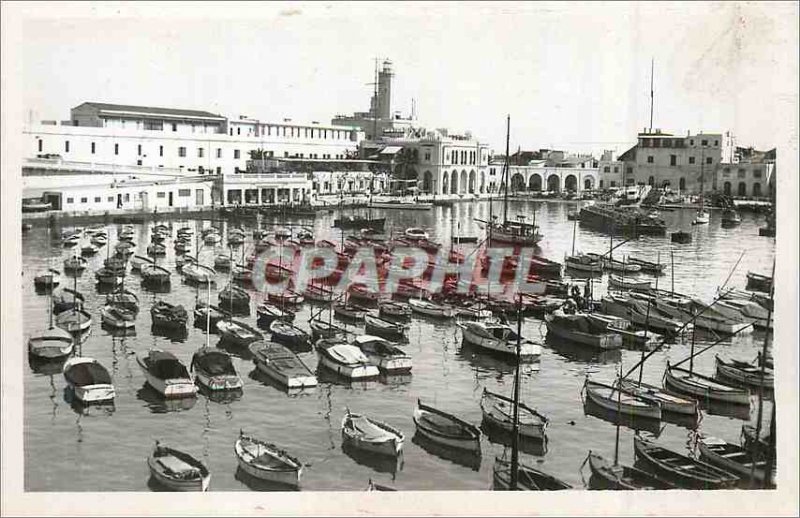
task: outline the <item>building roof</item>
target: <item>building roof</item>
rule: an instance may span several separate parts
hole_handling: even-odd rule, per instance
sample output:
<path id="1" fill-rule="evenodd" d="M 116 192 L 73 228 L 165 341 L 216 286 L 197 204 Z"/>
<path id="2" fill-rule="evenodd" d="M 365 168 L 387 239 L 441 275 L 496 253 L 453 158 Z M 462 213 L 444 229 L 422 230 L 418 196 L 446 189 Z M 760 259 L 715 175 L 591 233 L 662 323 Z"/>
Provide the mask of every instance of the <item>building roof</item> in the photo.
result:
<path id="1" fill-rule="evenodd" d="M 638 144 L 633 146 L 622 154 L 618 156 L 617 161 L 630 161 L 635 160 L 636 156 L 636 151 L 638 147 Z"/>
<path id="2" fill-rule="evenodd" d="M 102 112 L 107 112 L 154 116 L 178 118 L 196 118 L 220 120 L 226 120 L 226 118 L 220 115 L 205 111 L 141 106 L 115 104 L 91 102 L 85 102 L 73 109 L 88 107 L 94 108 Z"/>

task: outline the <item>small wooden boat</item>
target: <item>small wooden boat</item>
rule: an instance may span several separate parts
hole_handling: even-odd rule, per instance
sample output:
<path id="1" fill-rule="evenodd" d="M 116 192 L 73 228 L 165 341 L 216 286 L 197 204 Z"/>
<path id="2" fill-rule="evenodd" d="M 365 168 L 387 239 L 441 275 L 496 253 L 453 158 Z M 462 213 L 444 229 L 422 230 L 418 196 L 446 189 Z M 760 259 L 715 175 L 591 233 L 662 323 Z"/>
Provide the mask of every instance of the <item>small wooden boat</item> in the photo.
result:
<path id="1" fill-rule="evenodd" d="M 131 269 L 135 271 L 141 271 L 141 268 L 145 265 L 155 264 L 154 263 L 153 259 L 139 255 L 135 255 L 130 259 Z"/>
<path id="2" fill-rule="evenodd" d="M 627 256 L 627 262 L 630 264 L 634 264 L 640 266 L 642 272 L 657 274 L 663 273 L 667 265 L 651 262 L 640 258 Z"/>
<path id="3" fill-rule="evenodd" d="M 345 303 L 338 303 L 333 305 L 333 310 L 334 314 L 341 318 L 354 321 L 363 321 L 368 312 L 368 310 L 356 304 L 347 302 Z"/>
<path id="4" fill-rule="evenodd" d="M 747 272 L 747 289 L 749 290 L 765 292 L 769 293 L 772 288 L 773 281 L 772 277 L 752 272 Z"/>
<path id="5" fill-rule="evenodd" d="M 166 269 L 156 264 L 148 264 L 141 267 L 142 282 L 151 286 L 164 286 L 170 284 L 171 273 Z"/>
<path id="6" fill-rule="evenodd" d="M 754 472 L 752 453 L 739 445 L 730 443 L 718 438 L 709 436 L 699 436 L 697 444 L 701 460 L 736 475 L 743 480 L 747 481 L 754 480 L 763 484 L 765 480 L 767 462 L 763 458 L 756 460 Z"/>
<path id="7" fill-rule="evenodd" d="M 412 367 L 412 358 L 404 351 L 391 342 L 377 336 L 365 335 L 358 335 L 354 337 L 353 342 L 369 360 L 369 361 L 381 371 L 387 374 L 399 374 L 411 372 Z"/>
<path id="8" fill-rule="evenodd" d="M 405 335 L 408 328 L 407 324 L 386 320 L 371 314 L 364 315 L 365 331 L 385 338 L 396 339 L 402 339 Z"/>
<path id="9" fill-rule="evenodd" d="M 530 262 L 530 269 L 536 274 L 545 277 L 561 277 L 563 267 L 561 263 L 551 260 L 541 256 L 532 256 Z"/>
<path id="10" fill-rule="evenodd" d="M 92 244 L 91 244 L 81 247 L 81 256 L 92 256 L 96 254 L 99 250 L 99 248 Z"/>
<path id="11" fill-rule="evenodd" d="M 113 400 L 115 396 L 115 391 L 110 374 L 97 360 L 87 357 L 74 357 L 66 361 L 63 368 L 63 373 L 67 383 L 76 398 L 83 403 L 96 403 Z"/>
<path id="12" fill-rule="evenodd" d="M 191 242 L 183 240 L 178 240 L 174 243 L 173 247 L 177 255 L 178 254 L 185 254 L 191 252 Z"/>
<path id="13" fill-rule="evenodd" d="M 250 295 L 246 290 L 231 284 L 229 284 L 219 292 L 218 296 L 219 306 L 223 308 L 249 309 L 250 305 Z"/>
<path id="14" fill-rule="evenodd" d="M 337 337 L 343 340 L 347 334 L 347 331 L 333 323 L 328 322 L 318 318 L 309 319 L 309 326 L 311 330 L 313 342 L 321 338 L 333 338 Z"/>
<path id="15" fill-rule="evenodd" d="M 105 325 L 115 329 L 130 329 L 135 327 L 135 322 L 136 314 L 133 312 L 121 307 L 111 305 L 107 305 L 100 309 L 102 323 Z"/>
<path id="16" fill-rule="evenodd" d="M 272 340 L 289 346 L 302 347 L 309 345 L 309 337 L 307 333 L 290 323 L 280 319 L 276 319 L 271 323 L 269 328 L 272 336 Z"/>
<path id="17" fill-rule="evenodd" d="M 166 329 L 175 330 L 185 329 L 186 323 L 188 319 L 188 313 L 182 305 L 175 305 L 162 301 L 157 301 L 151 308 L 151 312 L 152 325 L 158 327 Z"/>
<path id="18" fill-rule="evenodd" d="M 234 366 L 230 355 L 222 350 L 209 348 L 204 346 L 193 355 L 189 369 L 195 373 L 196 381 L 211 391 L 222 391 L 239 390 L 243 388 L 243 383 Z"/>
<path id="19" fill-rule="evenodd" d="M 596 258 L 585 254 L 576 255 L 565 257 L 564 264 L 566 268 L 582 272 L 598 273 L 602 273 L 603 269 L 603 263 Z"/>
<path id="20" fill-rule="evenodd" d="M 97 234 L 91 238 L 90 242 L 98 247 L 102 247 L 106 245 L 108 241 L 108 237 L 104 234 Z"/>
<path id="21" fill-rule="evenodd" d="M 125 289 L 118 289 L 115 291 L 106 295 L 106 304 L 122 308 L 134 313 L 134 314 L 138 314 L 139 310 L 139 303 L 138 296 L 132 291 Z"/>
<path id="22" fill-rule="evenodd" d="M 401 431 L 383 422 L 373 419 L 361 414 L 353 414 L 347 409 L 341 424 L 343 443 L 357 449 L 373 454 L 397 457 L 402 453 L 405 437 Z"/>
<path id="23" fill-rule="evenodd" d="M 622 380 L 618 380 L 617 383 L 621 390 L 637 396 L 643 399 L 650 401 L 661 406 L 662 412 L 668 412 L 678 414 L 698 416 L 699 412 L 698 402 L 693 399 L 681 397 L 667 392 L 661 388 L 644 383 L 639 383 L 624 377 Z"/>
<path id="24" fill-rule="evenodd" d="M 36 289 L 47 289 L 51 290 L 60 284 L 60 271 L 50 268 L 45 274 L 34 276 L 34 284 Z"/>
<path id="25" fill-rule="evenodd" d="M 649 468 L 658 476 L 670 480 L 681 488 L 702 489 L 722 489 L 734 487 L 739 480 L 737 476 L 706 463 L 662 447 L 637 435 L 634 439 L 634 448 L 636 459 Z"/>
<path id="26" fill-rule="evenodd" d="M 260 341 L 249 344 L 249 349 L 253 356 L 253 361 L 257 369 L 289 389 L 296 388 L 312 387 L 318 384 L 317 378 L 308 366 L 292 351 L 283 345 L 275 342 Z"/>
<path id="27" fill-rule="evenodd" d="M 265 301 L 258 305 L 257 310 L 257 317 L 259 322 L 265 324 L 271 324 L 275 319 L 283 320 L 287 322 L 293 322 L 295 318 L 295 313 L 289 310 L 280 308 L 277 306 Z"/>
<path id="28" fill-rule="evenodd" d="M 480 403 L 484 422 L 508 432 L 513 432 L 513 399 L 489 391 L 484 387 Z M 536 410 L 522 403 L 519 403 L 518 422 L 518 432 L 521 437 L 539 441 L 546 440 L 546 430 L 549 422 L 547 418 Z"/>
<path id="29" fill-rule="evenodd" d="M 377 303 L 380 299 L 380 293 L 378 292 L 370 291 L 365 284 L 353 284 L 348 287 L 347 292 L 350 299 L 354 299 L 369 303 Z"/>
<path id="30" fill-rule="evenodd" d="M 45 360 L 51 360 L 63 358 L 71 355 L 74 349 L 74 338 L 71 333 L 59 327 L 50 327 L 50 328 L 39 332 L 35 332 L 29 337 L 27 345 L 29 354 L 34 357 Z"/>
<path id="31" fill-rule="evenodd" d="M 750 406 L 750 391 L 746 388 L 735 387 L 705 376 L 677 367 L 670 366 L 668 361 L 664 379 L 665 388 L 671 387 L 679 391 L 705 401 L 715 401 Z"/>
<path id="32" fill-rule="evenodd" d="M 648 280 L 634 280 L 613 274 L 609 274 L 609 286 L 611 286 L 625 290 L 648 290 L 652 288 L 652 283 Z"/>
<path id="33" fill-rule="evenodd" d="M 75 333 L 82 332 L 91 327 L 92 321 L 91 315 L 86 311 L 82 309 L 71 309 L 60 313 L 55 317 L 56 325 L 61 328 L 71 333 Z"/>
<path id="34" fill-rule="evenodd" d="M 414 227 L 412 227 L 405 230 L 404 234 L 407 239 L 414 240 L 426 240 L 429 238 L 429 234 L 423 229 Z"/>
<path id="35" fill-rule="evenodd" d="M 397 491 L 397 490 L 389 486 L 378 484 L 373 482 L 371 478 L 370 477 L 368 484 L 367 491 Z"/>
<path id="36" fill-rule="evenodd" d="M 388 317 L 398 319 L 405 319 L 410 317 L 412 312 L 410 306 L 405 303 L 393 301 L 381 301 L 378 306 L 379 315 L 383 317 Z"/>
<path id="37" fill-rule="evenodd" d="M 362 380 L 376 377 L 380 374 L 378 368 L 370 364 L 369 360 L 357 346 L 349 344 L 337 338 L 328 339 L 324 338 L 317 341 L 315 345 L 319 360 L 319 364 L 344 377 L 354 380 Z"/>
<path id="38" fill-rule="evenodd" d="M 641 271 L 641 267 L 636 264 L 631 264 L 601 256 L 594 254 L 588 254 L 591 256 L 596 256 L 602 263 L 605 270 L 618 272 L 628 274 L 633 274 Z"/>
<path id="39" fill-rule="evenodd" d="M 735 209 L 725 209 L 722 213 L 722 226 L 729 227 L 739 225 L 742 221 L 741 217 Z"/>
<path id="40" fill-rule="evenodd" d="M 64 311 L 74 309 L 81 309 L 85 302 L 84 295 L 70 288 L 65 288 L 52 295 L 53 312 L 57 314 Z"/>
<path id="41" fill-rule="evenodd" d="M 685 244 L 692 242 L 692 234 L 688 232 L 682 231 L 677 231 L 672 233 L 671 234 L 671 241 L 675 243 Z"/>
<path id="42" fill-rule="evenodd" d="M 290 289 L 287 289 L 281 292 L 268 292 L 267 296 L 269 300 L 277 304 L 297 306 L 301 304 L 304 300 L 303 295 Z"/>
<path id="43" fill-rule="evenodd" d="M 458 326 L 462 329 L 462 334 L 464 341 L 480 348 L 493 352 L 517 356 L 517 334 L 510 326 L 499 323 L 469 322 L 459 322 Z M 524 362 L 537 361 L 541 354 L 541 346 L 521 337 L 520 342 L 519 359 Z"/>
<path id="44" fill-rule="evenodd" d="M 228 237 L 228 241 L 227 241 L 229 246 L 237 246 L 243 244 L 245 241 L 245 236 L 239 233 L 231 233 Z"/>
<path id="45" fill-rule="evenodd" d="M 240 283 L 247 284 L 251 283 L 253 278 L 253 270 L 247 267 L 238 264 L 233 266 L 231 273 L 231 276 L 233 280 Z"/>
<path id="46" fill-rule="evenodd" d="M 455 315 L 455 310 L 452 306 L 440 304 L 428 300 L 416 299 L 409 299 L 408 304 L 412 311 L 424 315 L 437 318 L 453 318 Z"/>
<path id="47" fill-rule="evenodd" d="M 561 490 L 572 489 L 571 485 L 553 476 L 522 463 L 518 464 L 517 478 L 518 490 L 538 491 L 541 490 Z M 496 457 L 493 469 L 493 490 L 509 490 L 511 486 L 511 461 Z"/>
<path id="48" fill-rule="evenodd" d="M 80 233 L 75 233 L 66 237 L 62 240 L 63 246 L 68 247 L 74 246 L 80 243 L 81 239 Z"/>
<path id="49" fill-rule="evenodd" d="M 216 326 L 222 341 L 238 347 L 246 347 L 251 343 L 256 341 L 263 340 L 263 335 L 257 330 L 243 322 L 231 319 L 218 320 Z"/>
<path id="50" fill-rule="evenodd" d="M 204 235 L 203 239 L 205 244 L 210 245 L 214 245 L 218 243 L 222 240 L 222 238 L 219 233 L 214 232 L 210 232 L 210 233 Z"/>
<path id="51" fill-rule="evenodd" d="M 710 215 L 708 211 L 702 210 L 698 210 L 695 218 L 692 222 L 692 225 L 697 225 L 708 224 L 710 220 Z"/>
<path id="52" fill-rule="evenodd" d="M 590 451 L 588 457 L 589 464 L 592 474 L 598 481 L 601 489 L 620 490 L 653 490 L 674 489 L 676 485 L 653 474 L 635 467 L 619 464 L 613 464 L 601 456 Z"/>
<path id="53" fill-rule="evenodd" d="M 333 291 L 319 284 L 309 284 L 303 293 L 306 300 L 317 302 L 327 302 L 333 299 L 334 295 Z"/>
<path id="54" fill-rule="evenodd" d="M 618 413 L 637 417 L 661 420 L 661 409 L 660 404 L 654 401 L 641 398 L 630 392 L 618 389 L 614 386 L 590 380 L 587 375 L 583 388 L 582 393 L 586 398 L 602 408 Z"/>
<path id="55" fill-rule="evenodd" d="M 198 301 L 194 310 L 194 326 L 205 330 L 208 325 L 210 333 L 215 333 L 217 328 L 216 326 L 219 321 L 230 317 L 230 313 L 216 306 L 207 304 L 206 302 Z"/>
<path id="56" fill-rule="evenodd" d="M 234 446 L 234 451 L 239 467 L 248 474 L 258 479 L 293 487 L 299 486 L 303 468 L 302 462 L 275 445 L 246 435 L 240 431 L 240 435 Z"/>
<path id="57" fill-rule="evenodd" d="M 763 381 L 761 375 L 761 367 L 750 363 L 733 359 L 728 361 L 721 359 L 718 354 L 716 357 L 716 377 L 725 380 L 730 380 L 752 386 L 762 386 L 768 389 L 772 389 L 774 382 L 774 371 L 765 367 L 764 372 Z"/>
<path id="58" fill-rule="evenodd" d="M 207 284 L 213 282 L 216 274 L 215 270 L 209 267 L 196 263 L 192 263 L 182 267 L 181 273 L 186 280 L 192 282 L 199 284 Z"/>
<path id="59" fill-rule="evenodd" d="M 65 272 L 71 271 L 72 272 L 80 272 L 86 269 L 87 265 L 87 260 L 80 256 L 74 256 L 68 258 L 64 260 L 63 267 Z"/>
<path id="60" fill-rule="evenodd" d="M 211 475 L 208 469 L 204 464 L 187 453 L 161 445 L 157 441 L 153 452 L 148 459 L 148 465 L 152 477 L 164 487 L 174 491 L 207 491 L 210 483 Z"/>
<path id="61" fill-rule="evenodd" d="M 218 254 L 214 260 L 214 269 L 220 271 L 226 271 L 230 270 L 232 263 L 230 256 L 225 254 Z"/>
<path id="62" fill-rule="evenodd" d="M 144 374 L 149 385 L 166 398 L 194 397 L 197 392 L 197 388 L 184 365 L 171 353 L 153 347 L 144 358 L 137 355 L 137 361 Z"/>
<path id="63" fill-rule="evenodd" d="M 477 427 L 458 418 L 453 415 L 423 404 L 419 399 L 418 404 L 414 412 L 413 419 L 418 433 L 434 442 L 446 446 L 476 453 L 480 453 L 480 442 L 481 432 Z"/>
<path id="64" fill-rule="evenodd" d="M 582 345 L 604 350 L 617 349 L 622 347 L 622 337 L 618 334 L 607 332 L 606 327 L 596 322 L 582 314 L 566 315 L 560 309 L 550 314 L 545 315 L 545 321 L 548 331 L 561 338 Z"/>

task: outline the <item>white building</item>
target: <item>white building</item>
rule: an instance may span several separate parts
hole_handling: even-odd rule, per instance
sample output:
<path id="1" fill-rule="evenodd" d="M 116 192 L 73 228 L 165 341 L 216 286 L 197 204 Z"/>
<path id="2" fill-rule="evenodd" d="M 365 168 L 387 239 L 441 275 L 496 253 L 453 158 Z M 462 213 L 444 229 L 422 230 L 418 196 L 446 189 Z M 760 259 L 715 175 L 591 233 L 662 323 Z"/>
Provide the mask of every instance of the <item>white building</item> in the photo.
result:
<path id="1" fill-rule="evenodd" d="M 138 166 L 179 170 L 188 175 L 233 173 L 244 170 L 251 151 L 262 149 L 274 157 L 343 158 L 354 155 L 364 133 L 351 127 L 293 123 L 289 120 L 270 122 L 241 117 L 235 120 L 204 111 L 119 105 L 89 102 L 71 109 L 71 121 L 47 121 L 24 128 L 25 156 L 31 158 L 47 155 L 57 155 L 68 161 L 98 164 L 104 167 L 123 166 Z"/>

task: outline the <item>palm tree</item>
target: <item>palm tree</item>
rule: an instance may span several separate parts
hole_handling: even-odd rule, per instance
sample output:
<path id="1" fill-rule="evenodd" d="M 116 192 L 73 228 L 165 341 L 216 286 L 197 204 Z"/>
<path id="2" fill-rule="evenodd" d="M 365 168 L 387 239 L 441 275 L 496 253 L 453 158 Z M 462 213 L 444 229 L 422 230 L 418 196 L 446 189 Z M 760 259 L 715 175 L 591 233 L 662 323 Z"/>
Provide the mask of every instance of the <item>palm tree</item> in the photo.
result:
<path id="1" fill-rule="evenodd" d="M 403 181 L 403 189 L 405 192 L 406 184 L 405 180 L 411 180 L 417 178 L 416 170 L 414 166 L 417 165 L 419 157 L 417 149 L 404 147 L 396 154 L 395 161 L 395 165 L 393 175 L 394 179 Z"/>

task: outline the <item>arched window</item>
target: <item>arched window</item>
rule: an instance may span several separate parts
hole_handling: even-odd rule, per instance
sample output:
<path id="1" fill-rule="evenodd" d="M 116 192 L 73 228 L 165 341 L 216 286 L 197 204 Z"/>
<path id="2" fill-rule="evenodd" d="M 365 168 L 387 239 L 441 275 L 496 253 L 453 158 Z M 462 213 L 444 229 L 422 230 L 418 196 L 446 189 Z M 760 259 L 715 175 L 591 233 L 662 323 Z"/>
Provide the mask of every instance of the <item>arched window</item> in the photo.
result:
<path id="1" fill-rule="evenodd" d="M 731 182 L 725 182 L 723 186 L 723 190 L 724 194 L 730 196 L 732 193 L 732 187 Z"/>
<path id="2" fill-rule="evenodd" d="M 753 184 L 752 189 L 752 195 L 755 197 L 759 197 L 762 195 L 761 191 L 761 187 L 760 183 L 757 182 Z"/>
<path id="3" fill-rule="evenodd" d="M 655 184 L 655 180 L 654 176 L 650 175 L 648 179 L 648 185 L 650 186 L 654 186 Z"/>
<path id="4" fill-rule="evenodd" d="M 679 180 L 679 190 L 681 191 L 685 191 L 686 189 L 686 181 L 684 177 L 681 177 Z"/>
<path id="5" fill-rule="evenodd" d="M 741 196 L 746 196 L 746 183 L 744 182 L 739 182 L 738 189 L 738 195 Z"/>

